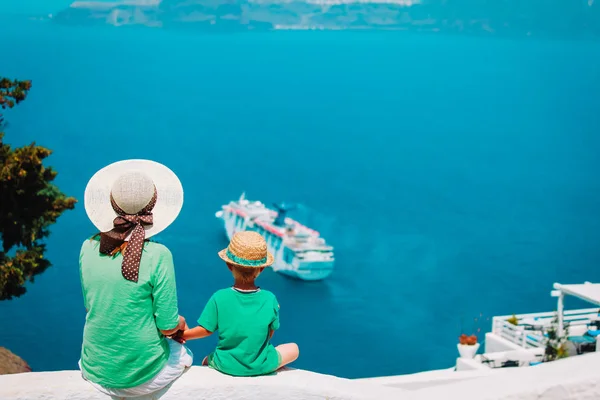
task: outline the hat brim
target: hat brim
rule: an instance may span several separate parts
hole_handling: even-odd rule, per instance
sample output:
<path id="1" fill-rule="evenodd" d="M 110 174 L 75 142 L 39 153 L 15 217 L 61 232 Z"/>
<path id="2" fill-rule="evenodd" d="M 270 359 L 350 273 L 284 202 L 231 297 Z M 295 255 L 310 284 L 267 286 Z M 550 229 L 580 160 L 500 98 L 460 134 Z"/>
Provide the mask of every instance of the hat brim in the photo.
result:
<path id="1" fill-rule="evenodd" d="M 144 172 L 153 180 L 157 191 L 157 201 L 152 211 L 153 215 L 153 225 L 144 226 L 146 239 L 153 236 L 167 228 L 178 216 L 183 205 L 183 190 L 181 182 L 174 172 L 164 165 L 150 160 L 135 159 L 116 162 L 104 167 L 93 175 L 86 187 L 84 197 L 84 206 L 89 219 L 100 232 L 106 232 L 113 229 L 113 221 L 117 215 L 110 202 L 110 193 L 113 185 L 119 176 L 126 172 L 136 170 Z"/>
<path id="2" fill-rule="evenodd" d="M 241 264 L 238 263 L 231 260 L 227 255 L 227 248 L 224 249 L 218 252 L 219 257 L 226 262 L 230 264 L 246 268 L 258 268 L 267 267 L 272 265 L 274 261 L 274 257 L 271 253 L 267 251 L 267 260 L 264 264 L 255 266 L 249 266 Z"/>

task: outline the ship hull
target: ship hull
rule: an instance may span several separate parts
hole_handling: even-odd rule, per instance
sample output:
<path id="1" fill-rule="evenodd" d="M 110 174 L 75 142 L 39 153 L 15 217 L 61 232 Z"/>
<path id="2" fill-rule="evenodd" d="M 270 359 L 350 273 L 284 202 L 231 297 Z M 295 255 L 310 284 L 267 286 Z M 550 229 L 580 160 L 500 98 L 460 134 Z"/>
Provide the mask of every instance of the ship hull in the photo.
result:
<path id="1" fill-rule="evenodd" d="M 296 258 L 291 262 L 286 262 L 284 256 L 284 245 L 277 248 L 274 247 L 267 241 L 268 250 L 274 255 L 274 262 L 271 268 L 276 272 L 290 278 L 307 281 L 317 281 L 322 280 L 328 277 L 332 274 L 334 267 L 334 261 L 320 261 L 300 260 Z M 224 222 L 225 234 L 229 241 L 237 231 L 251 230 L 251 228 L 245 225 L 236 225 L 234 220 L 223 217 L 223 214 L 217 212 L 217 216 Z"/>
<path id="2" fill-rule="evenodd" d="M 301 262 L 297 269 L 276 269 L 277 265 L 273 269 L 277 272 L 283 275 L 291 278 L 309 281 L 315 281 L 322 280 L 330 276 L 333 271 L 334 262 Z"/>

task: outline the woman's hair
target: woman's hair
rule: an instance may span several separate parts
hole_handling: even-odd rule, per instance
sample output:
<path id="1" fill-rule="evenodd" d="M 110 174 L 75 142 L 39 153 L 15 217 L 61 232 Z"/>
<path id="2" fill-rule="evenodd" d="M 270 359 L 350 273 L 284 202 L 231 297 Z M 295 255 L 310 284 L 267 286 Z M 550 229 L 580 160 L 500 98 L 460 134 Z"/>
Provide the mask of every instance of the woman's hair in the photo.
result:
<path id="1" fill-rule="evenodd" d="M 259 268 L 249 267 L 243 267 L 228 263 L 226 264 L 231 268 L 234 278 L 239 281 L 243 283 L 252 283 L 258 276 L 261 272 Z"/>
<path id="2" fill-rule="evenodd" d="M 114 249 L 110 256 L 114 256 L 119 254 L 123 254 L 124 252 L 127 247 L 128 242 L 126 241 L 125 241 L 118 247 Z M 99 242 L 100 238 L 101 232 L 98 232 L 89 239 L 92 240 L 98 240 Z M 149 239 L 145 239 L 144 242 L 145 243 L 152 241 L 155 242 L 154 240 Z"/>

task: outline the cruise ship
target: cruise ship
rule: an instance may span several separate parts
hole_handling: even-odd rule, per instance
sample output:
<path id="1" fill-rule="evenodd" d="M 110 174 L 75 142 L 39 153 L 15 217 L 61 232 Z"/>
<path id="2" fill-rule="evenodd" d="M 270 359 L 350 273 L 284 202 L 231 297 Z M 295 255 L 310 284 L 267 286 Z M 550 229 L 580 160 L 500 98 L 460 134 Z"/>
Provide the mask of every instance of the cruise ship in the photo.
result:
<path id="1" fill-rule="evenodd" d="M 265 238 L 269 249 L 275 259 L 272 267 L 275 272 L 294 278 L 310 281 L 322 280 L 331 275 L 334 265 L 333 247 L 329 246 L 317 231 L 313 230 L 286 216 L 287 212 L 294 208 L 286 205 L 274 205 L 275 210 L 269 208 L 259 201 L 248 201 L 243 193 L 238 200 L 222 206 L 222 210 L 215 213 L 216 217 L 223 220 L 226 234 L 229 239 L 238 231 L 251 230 L 258 232 Z"/>

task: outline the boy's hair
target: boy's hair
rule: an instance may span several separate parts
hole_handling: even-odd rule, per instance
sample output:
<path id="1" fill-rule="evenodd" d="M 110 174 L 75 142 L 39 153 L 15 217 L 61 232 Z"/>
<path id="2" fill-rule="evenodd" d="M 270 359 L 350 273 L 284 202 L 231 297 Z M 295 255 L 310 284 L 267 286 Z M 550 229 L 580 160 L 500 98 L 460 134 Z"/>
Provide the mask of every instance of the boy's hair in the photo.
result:
<path id="1" fill-rule="evenodd" d="M 259 268 L 249 267 L 243 267 L 228 263 L 226 264 L 231 268 L 234 278 L 239 281 L 243 283 L 253 283 L 260 273 Z"/>

